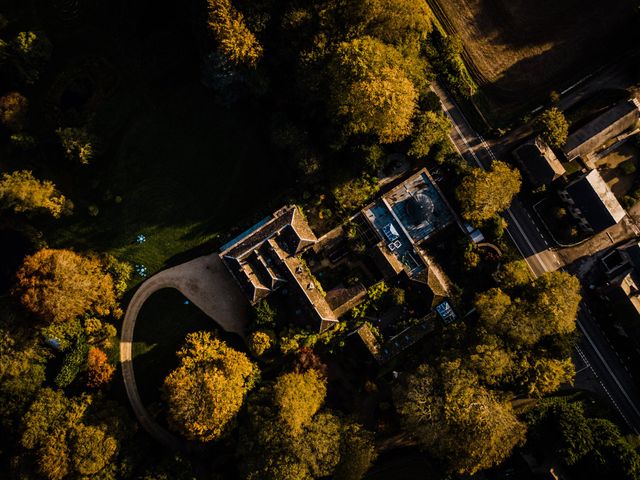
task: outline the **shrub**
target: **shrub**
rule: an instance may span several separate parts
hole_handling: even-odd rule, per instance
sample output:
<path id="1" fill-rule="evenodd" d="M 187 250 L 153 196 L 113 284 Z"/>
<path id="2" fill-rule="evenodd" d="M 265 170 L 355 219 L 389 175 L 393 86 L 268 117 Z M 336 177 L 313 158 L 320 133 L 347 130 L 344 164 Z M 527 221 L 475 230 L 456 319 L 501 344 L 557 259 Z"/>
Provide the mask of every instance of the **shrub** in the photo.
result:
<path id="1" fill-rule="evenodd" d="M 635 173 L 636 171 L 636 166 L 633 159 L 629 159 L 620 164 L 620 168 L 623 174 L 626 175 L 631 175 Z"/>

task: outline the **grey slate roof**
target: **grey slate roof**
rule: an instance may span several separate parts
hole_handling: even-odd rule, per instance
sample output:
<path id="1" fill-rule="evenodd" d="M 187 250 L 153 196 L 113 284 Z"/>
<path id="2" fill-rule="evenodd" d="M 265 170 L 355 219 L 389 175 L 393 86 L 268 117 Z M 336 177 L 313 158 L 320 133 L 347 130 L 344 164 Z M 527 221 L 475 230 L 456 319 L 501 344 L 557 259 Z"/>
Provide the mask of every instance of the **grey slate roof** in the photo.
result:
<path id="1" fill-rule="evenodd" d="M 640 102 L 635 98 L 625 102 L 619 103 L 569 136 L 565 145 L 562 149 L 568 159 L 571 160 L 579 156 L 584 156 L 593 152 L 608 140 L 618 135 L 636 124 L 640 118 Z"/>
<path id="2" fill-rule="evenodd" d="M 547 185 L 564 174 L 566 170 L 562 165 L 551 148 L 540 138 L 536 137 L 516 149 L 513 153 L 527 176 L 535 186 Z"/>
<path id="3" fill-rule="evenodd" d="M 586 220 L 596 232 L 603 230 L 618 223 L 626 214 L 626 213 L 597 170 L 593 170 L 575 180 L 568 185 L 565 190 L 573 200 L 575 202 L 575 206 L 579 209 Z"/>

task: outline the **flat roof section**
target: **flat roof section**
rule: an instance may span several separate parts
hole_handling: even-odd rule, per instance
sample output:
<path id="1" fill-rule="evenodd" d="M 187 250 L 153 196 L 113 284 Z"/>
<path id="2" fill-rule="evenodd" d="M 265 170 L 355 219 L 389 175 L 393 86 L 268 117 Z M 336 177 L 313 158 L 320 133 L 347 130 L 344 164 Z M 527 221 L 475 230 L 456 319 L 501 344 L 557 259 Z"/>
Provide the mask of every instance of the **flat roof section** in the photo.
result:
<path id="1" fill-rule="evenodd" d="M 431 180 L 425 170 L 422 170 L 383 196 L 391 208 L 395 217 L 409 234 L 413 243 L 419 243 L 450 224 L 453 220 L 453 216 L 448 206 L 436 185 Z"/>
<path id="2" fill-rule="evenodd" d="M 362 212 L 386 244 L 387 250 L 393 254 L 406 268 L 410 275 L 416 275 L 425 269 L 425 266 L 418 255 L 408 234 L 400 225 L 393 215 L 388 206 L 383 200 L 380 200 Z"/>

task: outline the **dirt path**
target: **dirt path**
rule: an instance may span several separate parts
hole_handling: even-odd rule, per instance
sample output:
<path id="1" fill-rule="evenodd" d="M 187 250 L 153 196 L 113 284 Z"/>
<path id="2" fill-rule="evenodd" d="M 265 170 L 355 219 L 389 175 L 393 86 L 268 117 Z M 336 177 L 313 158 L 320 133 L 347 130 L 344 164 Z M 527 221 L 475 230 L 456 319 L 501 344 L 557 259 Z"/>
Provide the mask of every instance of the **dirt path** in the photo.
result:
<path id="1" fill-rule="evenodd" d="M 144 282 L 135 293 L 129 304 L 123 321 L 120 345 L 120 357 L 123 379 L 128 397 L 136 417 L 145 430 L 154 438 L 171 449 L 190 450 L 188 442 L 174 435 L 154 421 L 146 409 L 139 395 L 134 373 L 132 353 L 133 338 L 136 319 L 144 303 L 154 292 L 166 288 L 173 288 L 178 290 L 188 299 L 221 326 L 225 331 L 236 333 L 242 336 L 249 317 L 249 303 L 216 253 L 208 256 L 201 257 L 160 272 Z"/>

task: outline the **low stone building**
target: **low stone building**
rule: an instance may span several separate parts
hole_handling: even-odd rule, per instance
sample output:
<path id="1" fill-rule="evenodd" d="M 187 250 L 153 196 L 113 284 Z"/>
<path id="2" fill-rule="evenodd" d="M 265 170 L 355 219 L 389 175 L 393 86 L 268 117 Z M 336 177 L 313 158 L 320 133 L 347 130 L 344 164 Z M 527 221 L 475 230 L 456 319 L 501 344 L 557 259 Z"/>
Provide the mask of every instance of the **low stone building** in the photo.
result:
<path id="1" fill-rule="evenodd" d="M 544 185 L 548 185 L 566 173 L 565 169 L 553 151 L 540 137 L 536 137 L 517 148 L 513 153 L 523 172 L 534 187 L 540 187 Z"/>
<path id="2" fill-rule="evenodd" d="M 636 127 L 640 118 L 640 101 L 635 98 L 618 104 L 577 130 L 568 137 L 567 141 L 562 149 L 568 161 L 578 157 L 585 157 L 594 152 L 600 147 L 608 141 L 627 130 Z"/>

